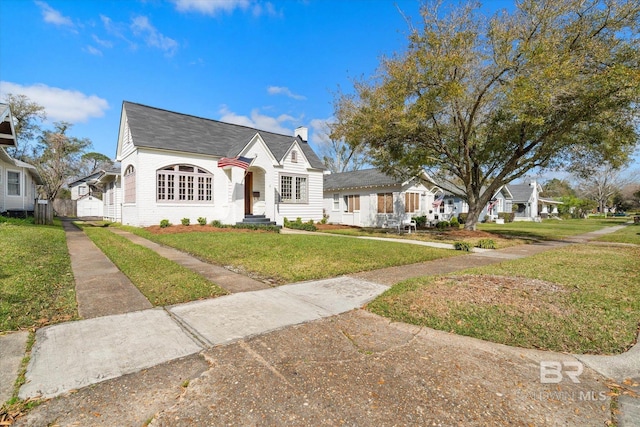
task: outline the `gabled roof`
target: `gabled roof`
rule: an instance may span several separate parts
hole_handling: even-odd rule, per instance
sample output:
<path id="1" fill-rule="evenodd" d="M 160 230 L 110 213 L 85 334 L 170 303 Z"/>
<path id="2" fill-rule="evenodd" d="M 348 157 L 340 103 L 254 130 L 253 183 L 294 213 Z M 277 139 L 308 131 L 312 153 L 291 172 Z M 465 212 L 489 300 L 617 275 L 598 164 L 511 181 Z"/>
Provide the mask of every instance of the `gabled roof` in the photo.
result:
<path id="1" fill-rule="evenodd" d="M 126 115 L 134 146 L 143 147 L 225 157 L 237 157 L 255 135 L 259 134 L 276 159 L 281 159 L 296 139 L 312 168 L 324 169 L 323 164 L 307 142 L 298 137 L 259 130 L 252 128 L 184 114 L 124 101 L 122 113 Z"/>
<path id="2" fill-rule="evenodd" d="M 13 122 L 13 118 L 11 113 L 9 105 L 0 102 L 0 146 L 17 146 L 15 131 Z"/>
<path id="3" fill-rule="evenodd" d="M 513 197 L 513 202 L 528 202 L 532 194 L 533 188 L 530 184 L 508 184 L 507 187 L 511 193 Z"/>
<path id="4" fill-rule="evenodd" d="M 324 191 L 329 191 L 350 189 L 395 186 L 400 186 L 408 180 L 399 179 L 386 174 L 378 169 L 367 169 L 340 173 L 333 173 L 324 175 Z"/>
<path id="5" fill-rule="evenodd" d="M 70 187 L 75 185 L 79 185 L 83 183 L 92 183 L 102 175 L 103 171 L 102 172 L 101 170 L 89 175 L 78 179 L 68 184 Z"/>
<path id="6" fill-rule="evenodd" d="M 0 147 L 0 159 L 19 168 L 24 168 L 32 177 L 34 181 L 37 185 L 41 185 L 44 183 L 35 166 L 29 164 L 19 160 L 12 157 L 5 151 L 3 147 Z"/>

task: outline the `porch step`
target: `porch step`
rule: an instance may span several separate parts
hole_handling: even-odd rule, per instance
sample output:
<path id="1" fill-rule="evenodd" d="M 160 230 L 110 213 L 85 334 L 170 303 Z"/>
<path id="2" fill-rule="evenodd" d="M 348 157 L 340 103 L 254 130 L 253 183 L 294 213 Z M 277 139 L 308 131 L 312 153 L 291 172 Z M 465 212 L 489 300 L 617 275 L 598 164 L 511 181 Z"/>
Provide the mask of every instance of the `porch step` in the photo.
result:
<path id="1" fill-rule="evenodd" d="M 264 215 L 245 215 L 243 222 L 238 222 L 237 225 L 246 225 L 248 224 L 260 226 L 272 226 L 276 225 L 276 221 L 272 221 Z"/>

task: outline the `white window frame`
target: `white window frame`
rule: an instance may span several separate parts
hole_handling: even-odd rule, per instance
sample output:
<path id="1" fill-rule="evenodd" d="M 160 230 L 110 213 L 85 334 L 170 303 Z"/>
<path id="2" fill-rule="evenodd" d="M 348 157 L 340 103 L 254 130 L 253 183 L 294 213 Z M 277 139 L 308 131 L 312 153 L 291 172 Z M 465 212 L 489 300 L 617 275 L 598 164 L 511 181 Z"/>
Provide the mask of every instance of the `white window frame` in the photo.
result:
<path id="1" fill-rule="evenodd" d="M 186 164 L 176 164 L 156 170 L 156 203 L 204 204 L 214 204 L 213 183 L 213 174 L 205 169 L 194 165 Z"/>
<path id="2" fill-rule="evenodd" d="M 7 169 L 6 192 L 7 196 L 12 197 L 21 197 L 22 195 L 22 175 L 21 171 L 17 170 L 13 170 Z M 18 189 L 17 194 L 11 194 L 9 188 L 10 185 L 15 185 L 14 183 L 10 182 L 9 174 L 17 174 L 17 187 L 18 185 L 17 191 Z"/>
<path id="3" fill-rule="evenodd" d="M 333 208 L 331 208 L 335 211 L 339 211 L 340 209 L 340 194 L 338 193 L 333 193 Z"/>
<path id="4" fill-rule="evenodd" d="M 296 150 L 292 150 L 291 155 L 291 162 L 294 163 L 298 163 L 298 154 Z"/>
<path id="5" fill-rule="evenodd" d="M 361 207 L 360 204 L 360 194 L 349 194 L 343 196 L 345 204 L 344 213 L 353 213 L 360 212 Z"/>
<path id="6" fill-rule="evenodd" d="M 279 182 L 280 202 L 284 204 L 308 204 L 309 183 L 309 179 L 308 175 L 281 173 L 279 176 Z M 284 181 L 289 181 L 289 184 L 288 184 Z"/>

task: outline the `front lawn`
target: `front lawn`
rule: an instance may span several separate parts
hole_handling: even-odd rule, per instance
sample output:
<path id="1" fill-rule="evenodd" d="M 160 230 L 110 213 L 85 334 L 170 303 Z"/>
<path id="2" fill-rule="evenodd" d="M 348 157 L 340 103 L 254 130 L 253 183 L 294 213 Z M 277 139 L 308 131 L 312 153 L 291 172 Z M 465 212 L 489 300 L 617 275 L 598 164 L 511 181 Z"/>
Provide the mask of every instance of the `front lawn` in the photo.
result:
<path id="1" fill-rule="evenodd" d="M 623 247 L 584 245 L 573 245 L 522 259 L 470 270 L 442 277 L 428 277 L 409 280 L 396 285 L 368 305 L 369 310 L 397 321 L 406 322 L 514 346 L 574 353 L 610 354 L 625 352 L 636 340 L 640 318 L 640 271 L 636 265 L 640 256 L 640 247 Z"/>
<path id="2" fill-rule="evenodd" d="M 632 244 L 640 245 L 640 224 L 631 224 L 614 233 L 602 236 L 597 239 L 599 241 Z"/>
<path id="3" fill-rule="evenodd" d="M 84 226 L 83 230 L 89 237 L 133 283 L 154 306 L 164 306 L 227 294 L 224 290 L 198 274 L 161 256 L 149 249 L 133 243 L 124 237 L 115 234 L 105 228 L 99 227 Z"/>
<path id="4" fill-rule="evenodd" d="M 194 232 L 170 234 L 153 234 L 146 230 L 132 227 L 123 227 L 126 229 L 151 240 L 182 250 L 212 263 L 251 273 L 279 284 L 323 278 L 393 266 L 422 262 L 440 258 L 461 255 L 460 251 L 447 250 L 396 243 L 312 235 L 294 235 L 259 232 L 220 231 L 216 232 Z"/>
<path id="5" fill-rule="evenodd" d="M 0 217 L 0 313 L 0 332 L 20 330 L 78 318 L 75 294 L 75 286 L 64 231 L 60 226 L 35 226 L 28 220 L 5 219 Z"/>
<path id="6" fill-rule="evenodd" d="M 478 230 L 484 231 L 506 237 L 510 237 L 537 240 L 546 240 L 561 239 L 567 237 L 586 233 L 598 230 L 606 227 L 620 225 L 628 221 L 624 218 L 612 218 L 606 219 L 602 218 L 600 219 L 591 219 L 545 220 L 541 222 L 523 221 L 502 224 L 488 223 L 482 223 L 478 224 Z"/>

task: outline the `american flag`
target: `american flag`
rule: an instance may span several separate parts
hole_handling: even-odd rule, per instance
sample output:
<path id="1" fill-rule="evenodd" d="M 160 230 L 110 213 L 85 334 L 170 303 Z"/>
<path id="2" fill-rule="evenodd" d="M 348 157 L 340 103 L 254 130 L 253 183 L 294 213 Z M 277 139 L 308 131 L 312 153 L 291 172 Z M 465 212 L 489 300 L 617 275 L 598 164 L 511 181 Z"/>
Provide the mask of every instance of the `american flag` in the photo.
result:
<path id="1" fill-rule="evenodd" d="M 489 204 L 487 209 L 490 210 L 496 205 L 497 205 L 497 204 L 499 200 L 497 199 L 493 200 L 492 200 Z"/>
<path id="2" fill-rule="evenodd" d="M 443 201 L 444 197 L 444 193 L 440 193 L 442 194 L 432 203 L 432 206 L 437 208 Z"/>
<path id="3" fill-rule="evenodd" d="M 227 167 L 238 167 L 247 170 L 251 164 L 254 159 L 247 158 L 245 157 L 240 156 L 232 158 L 222 158 L 218 160 L 218 167 L 222 168 Z"/>

